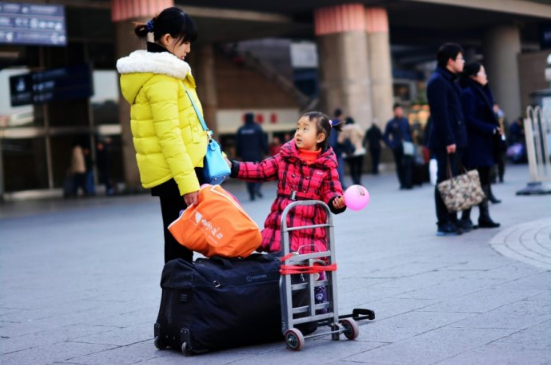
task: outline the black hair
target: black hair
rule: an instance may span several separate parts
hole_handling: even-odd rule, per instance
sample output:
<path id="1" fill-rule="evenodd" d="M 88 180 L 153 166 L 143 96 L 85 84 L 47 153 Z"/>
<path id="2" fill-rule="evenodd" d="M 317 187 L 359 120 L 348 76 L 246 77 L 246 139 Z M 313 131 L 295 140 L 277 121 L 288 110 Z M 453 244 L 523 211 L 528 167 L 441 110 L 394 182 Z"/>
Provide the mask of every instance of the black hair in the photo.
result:
<path id="1" fill-rule="evenodd" d="M 398 107 L 402 107 L 400 103 L 394 103 L 393 106 L 393 111 L 395 111 Z"/>
<path id="2" fill-rule="evenodd" d="M 325 139 L 320 143 L 316 146 L 324 151 L 328 148 L 329 144 L 329 138 L 331 134 L 331 130 L 332 128 L 329 117 L 323 113 L 318 111 L 311 111 L 303 114 L 301 118 L 307 117 L 309 121 L 314 121 L 316 124 L 316 132 L 317 134 L 321 133 L 325 134 Z M 334 126 L 333 128 L 339 130 L 343 127 L 339 124 Z"/>
<path id="3" fill-rule="evenodd" d="M 334 117 L 338 118 L 338 117 L 342 116 L 343 113 L 341 109 L 339 108 L 338 108 L 334 110 Z"/>
<path id="4" fill-rule="evenodd" d="M 469 63 L 468 63 L 464 66 L 463 71 L 461 75 L 463 78 L 467 78 L 472 76 L 476 76 L 479 72 L 482 67 L 481 63 L 475 62 L 471 62 Z"/>
<path id="5" fill-rule="evenodd" d="M 345 124 L 354 124 L 355 122 L 353 118 L 349 116 L 350 117 L 346 117 L 345 120 Z"/>
<path id="6" fill-rule="evenodd" d="M 459 53 L 464 53 L 463 48 L 459 45 L 455 43 L 445 43 L 438 49 L 437 56 L 437 65 L 443 68 L 446 68 L 449 58 L 455 61 Z"/>
<path id="7" fill-rule="evenodd" d="M 153 32 L 154 34 L 154 40 L 157 44 L 165 34 L 169 34 L 174 38 L 178 39 L 181 44 L 188 42 L 194 42 L 197 38 L 198 34 L 196 25 L 190 16 L 178 7 L 171 7 L 165 9 L 158 15 L 145 24 L 141 23 L 137 24 L 134 30 L 135 34 L 140 38 L 146 38 L 148 33 Z"/>
<path id="8" fill-rule="evenodd" d="M 246 113 L 245 116 L 244 120 L 246 124 L 247 123 L 254 122 L 255 117 L 254 113 Z"/>

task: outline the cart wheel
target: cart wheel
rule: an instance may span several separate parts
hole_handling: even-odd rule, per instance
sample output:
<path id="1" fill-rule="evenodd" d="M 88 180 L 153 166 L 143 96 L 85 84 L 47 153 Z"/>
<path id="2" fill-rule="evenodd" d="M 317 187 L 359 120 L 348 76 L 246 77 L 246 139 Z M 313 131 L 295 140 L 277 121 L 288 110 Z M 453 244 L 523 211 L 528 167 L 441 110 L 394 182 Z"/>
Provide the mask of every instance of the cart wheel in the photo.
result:
<path id="1" fill-rule="evenodd" d="M 181 351 L 184 355 L 188 356 L 192 354 L 189 350 L 186 342 L 183 342 L 181 346 Z"/>
<path id="2" fill-rule="evenodd" d="M 161 350 L 166 349 L 166 346 L 157 335 L 154 339 L 154 345 L 157 349 Z"/>
<path id="3" fill-rule="evenodd" d="M 347 318 L 340 320 L 340 324 L 344 327 L 344 331 L 343 333 L 347 339 L 352 340 L 356 339 L 359 335 L 359 327 L 357 323 L 357 322 L 352 319 L 348 318 Z"/>
<path id="4" fill-rule="evenodd" d="M 293 328 L 291 328 L 285 332 L 285 337 L 287 348 L 288 348 L 295 351 L 300 351 L 304 345 L 305 341 L 303 336 L 300 330 Z"/>

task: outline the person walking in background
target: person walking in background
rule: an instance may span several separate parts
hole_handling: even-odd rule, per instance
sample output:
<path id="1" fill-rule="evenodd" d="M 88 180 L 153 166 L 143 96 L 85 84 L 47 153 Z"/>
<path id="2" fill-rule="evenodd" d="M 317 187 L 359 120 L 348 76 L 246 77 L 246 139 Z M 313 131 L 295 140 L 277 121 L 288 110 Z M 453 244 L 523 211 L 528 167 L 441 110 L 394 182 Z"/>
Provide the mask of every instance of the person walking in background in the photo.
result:
<path id="1" fill-rule="evenodd" d="M 458 169 L 457 162 L 460 158 L 463 150 L 468 145 L 466 128 L 461 105 L 461 90 L 456 81 L 464 66 L 463 49 L 459 45 L 452 43 L 446 43 L 440 47 L 437 53 L 437 67 L 427 82 L 427 95 L 431 116 L 428 146 L 437 161 L 437 184 L 447 179 L 448 161 L 453 175 L 457 175 Z M 437 236 L 444 236 L 458 235 L 463 232 L 458 226 L 457 213 L 448 211 L 436 186 L 434 192 L 437 221 Z"/>
<path id="2" fill-rule="evenodd" d="M 493 108 L 499 122 L 500 130 L 501 128 L 501 134 L 495 137 L 496 145 L 494 149 L 497 156 L 497 176 L 500 183 L 504 183 L 505 165 L 505 160 L 507 148 L 507 122 L 505 118 L 505 113 L 502 111 L 497 103 L 495 103 Z"/>
<path id="3" fill-rule="evenodd" d="M 383 135 L 381 130 L 377 124 L 377 120 L 373 120 L 371 125 L 366 132 L 363 143 L 368 149 L 371 157 L 372 167 L 371 171 L 373 175 L 379 175 L 379 168 L 381 149 L 381 143 L 383 139 Z"/>
<path id="4" fill-rule="evenodd" d="M 83 151 L 85 162 L 86 174 L 85 172 L 86 196 L 96 196 L 95 188 L 94 167 L 94 162 L 92 157 L 91 148 L 85 147 Z"/>
<path id="5" fill-rule="evenodd" d="M 105 194 L 109 196 L 114 194 L 114 185 L 111 180 L 112 157 L 112 153 L 110 149 L 111 140 L 108 137 L 104 140 L 98 140 L 96 148 L 96 164 L 99 177 L 99 182 L 105 186 Z"/>
<path id="6" fill-rule="evenodd" d="M 496 142 L 495 136 L 500 136 L 502 132 L 496 115 L 493 110 L 494 101 L 492 92 L 489 87 L 486 73 L 484 68 L 480 63 L 474 62 L 465 65 L 461 80 L 462 92 L 461 97 L 463 112 L 465 119 L 469 144 L 463 158 L 468 169 L 476 168 L 479 174 L 480 181 L 485 197 L 479 205 L 480 214 L 478 220 L 478 228 L 496 228 L 501 225 L 490 218 L 488 201 L 489 197 L 490 170 L 495 164 L 494 142 Z M 473 226 L 470 216 L 471 208 L 462 212 L 460 227 L 467 232 L 471 230 Z"/>
<path id="7" fill-rule="evenodd" d="M 267 137 L 259 124 L 255 123 L 253 113 L 245 113 L 245 125 L 239 128 L 236 135 L 236 153 L 238 157 L 245 161 L 258 162 L 262 160 L 264 155 L 269 153 L 267 141 Z M 261 198 L 262 194 L 260 190 L 261 186 L 261 182 L 254 182 L 246 181 L 247 187 L 251 202 L 257 197 Z"/>
<path id="8" fill-rule="evenodd" d="M 151 194 L 160 198 L 165 247 L 164 252 L 165 263 L 173 259 L 180 258 L 192 263 L 193 252 L 178 243 L 167 228 L 189 204 L 197 204 L 200 185 L 204 182 L 203 161 L 208 143 L 208 134 L 203 129 L 192 104 L 191 97 L 200 110 L 202 109 L 195 88 L 196 83 L 191 73 L 191 69 L 185 58 L 191 50 L 191 44 L 197 37 L 197 28 L 191 17 L 179 8 L 172 7 L 164 10 L 156 17 L 144 24 L 139 22 L 133 31 L 139 38 L 145 39 L 152 34 L 154 42 L 147 42 L 147 50 L 138 50 L 117 61 L 117 69 L 121 75 L 120 79 L 122 95 L 131 104 L 131 127 L 139 172 L 143 187 L 151 190 Z"/>
<path id="9" fill-rule="evenodd" d="M 272 141 L 269 146 L 269 152 L 270 156 L 274 156 L 279 153 L 280 150 L 282 145 L 279 137 L 275 136 L 274 136 Z"/>
<path id="10" fill-rule="evenodd" d="M 412 143 L 410 124 L 403 114 L 403 109 L 400 104 L 394 104 L 393 108 L 394 114 L 394 118 L 388 121 L 385 130 L 383 137 L 384 142 L 392 151 L 396 166 L 396 170 L 400 186 L 400 189 L 412 189 L 412 172 L 413 158 L 412 154 L 404 154 L 404 142 Z"/>
<path id="11" fill-rule="evenodd" d="M 75 142 L 72 149 L 71 156 L 71 166 L 70 170 L 73 177 L 72 196 L 78 196 L 79 188 L 82 189 L 83 196 L 87 194 L 86 183 L 86 169 L 85 158 L 82 146 L 79 142 Z"/>
<path id="12" fill-rule="evenodd" d="M 345 160 L 349 166 L 352 182 L 357 185 L 361 185 L 361 181 L 362 169 L 364 160 L 365 150 L 363 142 L 365 134 L 363 130 L 357 125 L 351 117 L 346 117 L 345 123 L 339 136 L 338 142 L 343 145 L 346 139 L 350 145 L 353 146 L 353 152 L 346 155 Z"/>
<path id="13" fill-rule="evenodd" d="M 345 122 L 345 118 L 343 113 L 341 109 L 337 108 L 334 112 L 334 118 L 330 121 L 333 128 L 333 133 L 330 134 L 329 139 L 329 145 L 333 150 L 336 156 L 337 160 L 337 167 L 339 176 L 339 180 L 341 184 L 343 189 L 346 190 L 346 187 L 344 183 L 344 150 L 342 144 L 338 143 L 339 138 L 339 134 Z"/>

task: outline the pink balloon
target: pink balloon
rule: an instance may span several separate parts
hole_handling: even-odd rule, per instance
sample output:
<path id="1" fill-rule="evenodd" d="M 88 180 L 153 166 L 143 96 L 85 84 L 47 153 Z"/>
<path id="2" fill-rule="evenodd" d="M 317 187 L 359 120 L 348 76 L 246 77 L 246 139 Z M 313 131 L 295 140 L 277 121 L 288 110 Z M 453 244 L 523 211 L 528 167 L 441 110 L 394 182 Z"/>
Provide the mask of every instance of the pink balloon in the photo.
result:
<path id="1" fill-rule="evenodd" d="M 369 204 L 370 198 L 369 193 L 366 188 L 360 185 L 352 185 L 348 188 L 347 188 L 344 194 L 345 202 L 346 206 L 354 211 L 358 211 L 363 209 Z"/>

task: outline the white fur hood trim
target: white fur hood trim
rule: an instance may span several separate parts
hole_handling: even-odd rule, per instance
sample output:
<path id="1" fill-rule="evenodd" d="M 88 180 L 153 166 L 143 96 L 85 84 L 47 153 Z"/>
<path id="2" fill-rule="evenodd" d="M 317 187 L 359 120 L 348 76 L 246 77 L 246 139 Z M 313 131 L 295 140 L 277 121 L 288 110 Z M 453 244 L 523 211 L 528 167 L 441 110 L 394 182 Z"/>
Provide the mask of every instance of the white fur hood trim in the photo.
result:
<path id="1" fill-rule="evenodd" d="M 133 51 L 129 56 L 118 59 L 116 67 L 120 74 L 143 73 L 147 73 L 162 74 L 174 77 L 180 79 L 184 79 L 188 73 L 191 73 L 191 69 L 188 63 L 167 52 L 157 53 L 148 52 L 144 50 Z"/>

